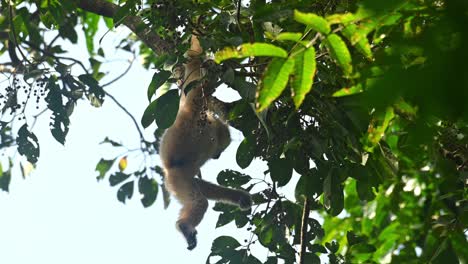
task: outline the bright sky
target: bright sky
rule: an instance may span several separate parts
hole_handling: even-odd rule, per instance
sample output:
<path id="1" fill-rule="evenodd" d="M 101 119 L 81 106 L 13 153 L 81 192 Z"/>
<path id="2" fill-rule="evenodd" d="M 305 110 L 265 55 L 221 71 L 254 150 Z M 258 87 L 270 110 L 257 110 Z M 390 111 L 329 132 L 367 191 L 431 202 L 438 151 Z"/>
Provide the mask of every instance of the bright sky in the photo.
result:
<path id="1" fill-rule="evenodd" d="M 167 210 L 163 210 L 161 192 L 152 207 L 144 209 L 141 204 L 136 189 L 133 198 L 124 205 L 116 199 L 117 188 L 110 188 L 107 177 L 104 181 L 96 182 L 95 164 L 103 157 L 114 158 L 113 154 L 105 153 L 110 149 L 98 144 L 107 136 L 132 148 L 139 147 L 139 136 L 131 120 L 108 98 L 101 109 L 94 108 L 86 101 L 80 100 L 71 118 L 71 124 L 65 147 L 54 140 L 50 133 L 48 115 L 44 115 L 35 126 L 34 132 L 39 138 L 41 151 L 37 169 L 24 180 L 19 172 L 13 174 L 9 193 L 0 192 L 0 263 L 17 264 L 42 263 L 55 264 L 111 263 L 115 264 L 140 263 L 204 263 L 210 252 L 212 240 L 221 235 L 235 236 L 241 242 L 249 237 L 249 232 L 237 229 L 233 223 L 218 229 L 214 228 L 219 214 L 212 210 L 212 201 L 203 221 L 198 228 L 198 247 L 192 251 L 187 251 L 185 239 L 176 231 L 175 224 L 180 206 L 174 200 Z M 148 102 L 146 98 L 146 90 L 154 72 L 145 70 L 136 62 L 129 73 L 122 79 L 105 89 L 113 95 L 139 120 Z M 203 178 L 215 182 L 217 173 L 227 167 L 261 178 L 266 169 L 265 165 L 258 163 L 243 171 L 235 163 L 235 152 L 242 139 L 242 133 L 232 130 L 233 141 L 230 146 L 221 156 L 219 160 L 209 162 L 202 168 Z M 112 47 L 118 43 L 114 36 L 123 37 L 125 33 L 109 34 L 104 38 L 103 47 L 110 57 L 118 59 L 129 55 L 113 51 Z M 75 58 L 86 61 L 87 56 L 81 34 L 79 46 L 65 45 L 65 49 Z M 121 73 L 127 65 L 123 60 L 107 64 L 105 68 L 115 76 Z M 262 250 L 256 256 L 265 260 L 267 252 Z M 151 134 L 154 128 L 147 128 L 144 133 Z M 129 158 L 129 167 L 135 165 Z"/>

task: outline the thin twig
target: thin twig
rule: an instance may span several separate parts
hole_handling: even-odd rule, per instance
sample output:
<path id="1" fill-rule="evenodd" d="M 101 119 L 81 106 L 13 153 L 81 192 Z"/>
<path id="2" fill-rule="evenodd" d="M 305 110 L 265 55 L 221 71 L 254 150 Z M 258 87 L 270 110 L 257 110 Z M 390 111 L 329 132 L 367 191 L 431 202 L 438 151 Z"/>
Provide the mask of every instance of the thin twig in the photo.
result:
<path id="1" fill-rule="evenodd" d="M 2 63 L 4 64 L 0 64 L 0 72 L 5 73 L 11 73 L 9 74 L 17 73 L 21 73 L 17 67 L 14 67 L 10 64 L 12 63 Z"/>
<path id="2" fill-rule="evenodd" d="M 128 73 L 132 66 L 134 61 L 135 61 L 135 54 L 133 54 L 133 57 L 130 61 L 129 59 L 129 64 L 128 66 L 123 73 L 118 76 L 114 79 L 108 82 L 100 86 L 103 88 L 110 85 L 115 82 L 122 78 L 123 77 Z"/>
<path id="3" fill-rule="evenodd" d="M 33 43 L 29 41 L 24 41 L 25 45 L 26 44 L 31 48 L 37 51 L 38 51 L 42 52 L 45 56 L 53 58 L 59 60 L 68 60 L 74 62 L 74 64 L 78 64 L 83 70 L 86 74 L 90 74 L 88 70 L 81 61 L 71 57 L 62 56 L 58 56 L 54 54 L 47 50 L 41 48 Z"/>
<path id="4" fill-rule="evenodd" d="M 144 141 L 144 137 L 142 132 L 137 121 L 133 115 L 119 102 L 116 98 L 106 91 L 105 92 L 106 96 L 107 96 L 120 108 L 131 118 L 140 136 L 141 141 Z"/>
<path id="5" fill-rule="evenodd" d="M 237 11 L 236 18 L 238 26 L 239 31 L 242 32 L 241 24 L 240 19 L 241 5 L 242 3 L 241 2 L 243 1 L 239 0 L 237 2 Z"/>
<path id="6" fill-rule="evenodd" d="M 48 108 L 43 109 L 41 112 L 38 113 L 38 114 L 31 116 L 33 117 L 33 121 L 30 127 L 30 129 L 31 131 L 34 127 L 39 117 L 43 114 L 48 110 L 50 109 Z"/>
<path id="7" fill-rule="evenodd" d="M 309 199 L 305 196 L 304 202 L 302 219 L 301 224 L 301 238 L 300 243 L 301 241 L 300 252 L 300 257 L 299 264 L 305 264 L 305 255 L 308 241 L 307 238 L 307 233 L 308 221 L 310 209 L 310 204 Z"/>
<path id="8" fill-rule="evenodd" d="M 12 5 L 8 0 L 9 10 L 10 21 L 9 19 L 11 31 L 13 35 L 13 39 L 12 39 L 15 46 L 19 51 L 21 55 L 24 58 L 22 59 L 28 63 L 30 63 L 29 62 L 25 55 L 22 51 L 18 44 L 16 31 L 14 26 L 13 19 L 13 9 Z"/>

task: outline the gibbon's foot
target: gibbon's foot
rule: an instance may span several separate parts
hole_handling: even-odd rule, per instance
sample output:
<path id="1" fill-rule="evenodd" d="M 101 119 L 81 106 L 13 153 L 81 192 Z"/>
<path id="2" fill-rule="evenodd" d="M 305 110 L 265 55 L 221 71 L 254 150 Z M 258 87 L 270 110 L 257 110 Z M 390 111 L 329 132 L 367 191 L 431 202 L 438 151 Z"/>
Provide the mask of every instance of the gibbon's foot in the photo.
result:
<path id="1" fill-rule="evenodd" d="M 212 157 L 212 159 L 219 159 L 219 158 L 221 154 L 221 152 L 217 153 L 215 153 Z"/>
<path id="2" fill-rule="evenodd" d="M 196 234 L 197 236 L 197 231 L 192 227 L 184 223 L 179 223 L 178 221 L 177 227 L 184 236 L 186 240 L 188 245 L 187 249 L 190 250 L 194 249 L 196 247 L 197 243 Z"/>
<path id="3" fill-rule="evenodd" d="M 239 206 L 241 210 L 249 210 L 252 206 L 252 200 L 250 195 L 248 194 L 243 194 L 239 200 Z"/>

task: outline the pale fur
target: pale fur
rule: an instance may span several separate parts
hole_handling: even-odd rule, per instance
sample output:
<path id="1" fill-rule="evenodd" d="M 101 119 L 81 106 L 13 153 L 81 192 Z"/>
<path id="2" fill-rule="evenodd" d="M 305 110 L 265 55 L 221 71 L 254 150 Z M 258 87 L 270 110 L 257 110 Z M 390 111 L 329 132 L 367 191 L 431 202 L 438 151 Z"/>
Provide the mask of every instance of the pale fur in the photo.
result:
<path id="1" fill-rule="evenodd" d="M 210 183 L 194 177 L 199 173 L 201 167 L 207 160 L 218 157 L 230 143 L 230 136 L 228 127 L 225 122 L 216 117 L 207 107 L 206 99 L 209 95 L 204 90 L 203 85 L 198 85 L 186 94 L 182 92 L 179 108 L 175 122 L 163 135 L 160 147 L 160 155 L 165 175 L 165 182 L 167 189 L 181 202 L 182 207 L 176 227 L 182 232 L 188 243 L 188 249 L 193 249 L 196 245 L 196 227 L 201 221 L 208 206 L 208 199 L 220 201 L 238 205 L 243 209 L 249 209 L 251 205 L 251 199 L 249 193 L 239 190 L 235 190 Z M 201 56 L 202 50 L 196 37 L 192 37 L 191 49 L 188 53 L 189 60 L 185 65 L 184 83 L 181 91 L 192 81 L 202 79 Z"/>

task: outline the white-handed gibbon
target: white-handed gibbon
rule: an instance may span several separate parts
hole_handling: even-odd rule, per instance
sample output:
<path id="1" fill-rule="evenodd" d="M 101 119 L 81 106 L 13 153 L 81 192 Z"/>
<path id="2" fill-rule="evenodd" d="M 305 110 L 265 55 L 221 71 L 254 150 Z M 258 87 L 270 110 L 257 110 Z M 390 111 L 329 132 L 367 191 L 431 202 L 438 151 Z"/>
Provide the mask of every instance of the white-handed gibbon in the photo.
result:
<path id="1" fill-rule="evenodd" d="M 188 60 L 185 66 L 180 103 L 176 119 L 173 125 L 167 129 L 162 138 L 159 150 L 165 176 L 165 184 L 170 193 L 180 201 L 182 205 L 179 218 L 176 225 L 178 229 L 184 236 L 188 244 L 188 249 L 191 250 L 196 247 L 197 243 L 195 227 L 200 223 L 208 207 L 208 199 L 237 205 L 242 209 L 249 210 L 252 204 L 251 197 L 248 192 L 223 187 L 195 177 L 200 171 L 200 167 L 208 160 L 212 158 L 217 159 L 230 143 L 230 134 L 227 124 L 207 108 L 211 94 L 207 92 L 203 84 L 197 85 L 186 94 L 184 90 L 187 85 L 193 81 L 199 80 L 203 77 L 201 56 L 202 49 L 196 36 L 192 36 L 191 47 L 188 53 Z"/>

